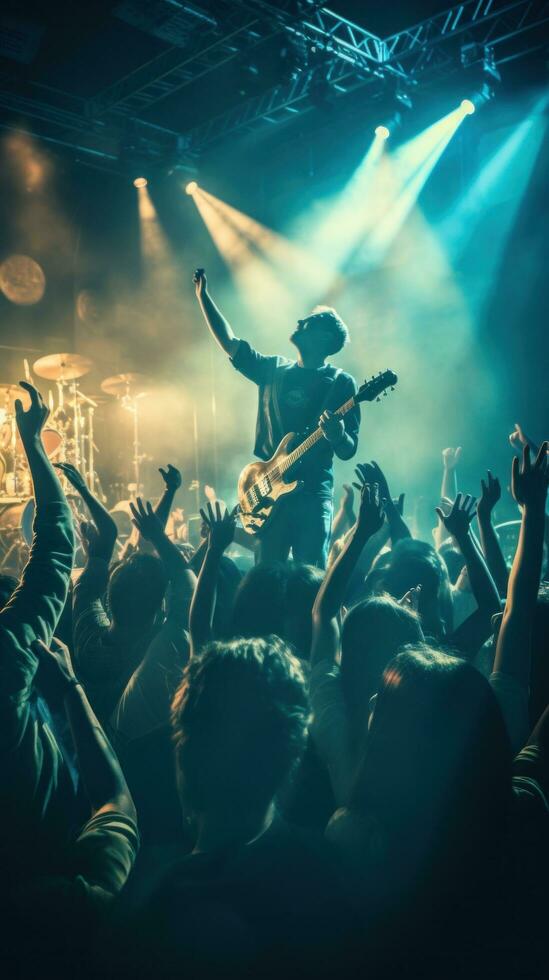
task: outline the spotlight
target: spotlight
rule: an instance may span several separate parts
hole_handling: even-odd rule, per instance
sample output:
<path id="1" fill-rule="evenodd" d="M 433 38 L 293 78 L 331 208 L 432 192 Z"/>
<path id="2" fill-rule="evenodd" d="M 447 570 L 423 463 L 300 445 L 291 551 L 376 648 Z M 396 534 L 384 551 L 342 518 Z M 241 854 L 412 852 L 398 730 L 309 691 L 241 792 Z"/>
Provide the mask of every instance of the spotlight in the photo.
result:
<path id="1" fill-rule="evenodd" d="M 466 115 L 472 115 L 475 111 L 475 107 L 474 102 L 469 99 L 463 99 L 461 103 L 461 108 L 465 116 Z"/>
<path id="2" fill-rule="evenodd" d="M 197 182 L 193 180 L 186 185 L 185 190 L 186 194 L 191 195 L 192 195 L 197 191 L 198 187 L 198 186 Z"/>
<path id="3" fill-rule="evenodd" d="M 378 125 L 375 129 L 375 135 L 380 139 L 386 140 L 390 137 L 390 132 L 389 128 L 385 125 Z"/>
<path id="4" fill-rule="evenodd" d="M 147 186 L 148 182 L 146 178 L 144 177 L 138 177 L 134 179 L 133 183 L 136 188 L 143 188 Z"/>

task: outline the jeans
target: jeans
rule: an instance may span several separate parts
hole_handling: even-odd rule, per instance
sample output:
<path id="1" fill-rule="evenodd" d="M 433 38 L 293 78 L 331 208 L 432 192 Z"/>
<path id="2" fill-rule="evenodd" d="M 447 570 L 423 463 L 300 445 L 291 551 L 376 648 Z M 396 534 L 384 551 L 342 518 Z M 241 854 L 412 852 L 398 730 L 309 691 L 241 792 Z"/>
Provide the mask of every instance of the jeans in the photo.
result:
<path id="1" fill-rule="evenodd" d="M 257 555 L 258 562 L 286 561 L 291 550 L 294 561 L 314 565 L 320 568 L 326 567 L 333 512 L 332 499 L 310 492 L 297 490 L 279 501 L 270 522 L 264 531 L 260 534 Z"/>

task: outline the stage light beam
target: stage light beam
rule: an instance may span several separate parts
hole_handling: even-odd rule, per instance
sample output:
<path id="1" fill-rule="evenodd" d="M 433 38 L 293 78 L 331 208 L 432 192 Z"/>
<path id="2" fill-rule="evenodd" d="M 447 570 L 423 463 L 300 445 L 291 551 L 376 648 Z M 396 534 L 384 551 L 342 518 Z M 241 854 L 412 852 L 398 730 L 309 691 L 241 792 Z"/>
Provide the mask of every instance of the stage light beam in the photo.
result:
<path id="1" fill-rule="evenodd" d="M 185 188 L 185 193 L 191 196 L 195 194 L 198 189 L 198 184 L 195 180 L 188 182 Z"/>
<path id="2" fill-rule="evenodd" d="M 469 99 L 463 99 L 460 107 L 464 115 L 472 115 L 475 111 L 475 107 L 474 102 Z"/>
<path id="3" fill-rule="evenodd" d="M 141 177 L 136 177 L 133 182 L 134 185 L 137 189 L 146 187 L 148 183 L 147 178 L 140 176 Z"/>
<path id="4" fill-rule="evenodd" d="M 385 125 L 378 125 L 375 129 L 375 135 L 380 139 L 385 140 L 389 138 L 390 132 L 389 128 Z"/>

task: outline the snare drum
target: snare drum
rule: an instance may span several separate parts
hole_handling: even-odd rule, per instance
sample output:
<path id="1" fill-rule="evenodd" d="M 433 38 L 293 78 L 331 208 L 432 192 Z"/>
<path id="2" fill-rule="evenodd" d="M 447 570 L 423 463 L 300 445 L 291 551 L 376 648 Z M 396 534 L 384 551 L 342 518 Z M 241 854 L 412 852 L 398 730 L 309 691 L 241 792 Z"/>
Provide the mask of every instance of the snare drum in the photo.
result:
<path id="1" fill-rule="evenodd" d="M 0 496 L 0 536 L 7 532 L 12 532 L 21 531 L 25 543 L 30 547 L 32 540 L 32 535 L 35 507 L 34 500 L 32 497 L 27 500 L 8 504 L 3 504 Z"/>

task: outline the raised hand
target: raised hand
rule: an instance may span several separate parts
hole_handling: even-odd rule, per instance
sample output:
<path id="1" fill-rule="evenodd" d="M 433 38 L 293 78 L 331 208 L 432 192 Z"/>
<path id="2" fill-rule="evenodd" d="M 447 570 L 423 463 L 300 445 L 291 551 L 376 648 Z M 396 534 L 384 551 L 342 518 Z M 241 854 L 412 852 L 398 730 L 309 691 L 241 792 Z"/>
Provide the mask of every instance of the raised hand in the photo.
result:
<path id="1" fill-rule="evenodd" d="M 216 492 L 214 488 L 208 485 L 204 485 L 204 494 L 207 500 L 211 502 L 211 503 L 215 503 L 217 496 Z"/>
<path id="2" fill-rule="evenodd" d="M 81 473 L 77 470 L 75 466 L 69 463 L 54 463 L 54 466 L 63 473 L 73 488 L 79 493 L 86 492 L 87 488 L 87 485 Z"/>
<path id="3" fill-rule="evenodd" d="M 163 524 L 154 511 L 150 501 L 145 502 L 138 496 L 135 504 L 130 501 L 130 508 L 132 515 L 132 522 L 144 539 L 154 544 L 161 538 L 165 536 Z"/>
<path id="4" fill-rule="evenodd" d="M 544 508 L 549 482 L 549 459 L 548 454 L 549 444 L 546 440 L 540 447 L 535 461 L 532 466 L 531 460 L 530 449 L 527 444 L 523 446 L 522 462 L 517 457 L 513 457 L 511 484 L 511 491 L 514 498 L 519 505 L 523 505 L 527 507 L 540 505 Z"/>
<path id="5" fill-rule="evenodd" d="M 82 546 L 86 555 L 91 558 L 99 556 L 100 542 L 100 535 L 98 530 L 92 522 L 88 521 L 81 521 L 79 525 Z"/>
<path id="6" fill-rule="evenodd" d="M 382 501 L 392 502 L 387 480 L 383 472 L 375 460 L 373 460 L 369 463 L 358 464 L 355 468 L 355 473 L 359 483 L 352 484 L 356 489 L 361 490 L 364 484 L 377 485 L 379 489 L 379 495 Z"/>
<path id="7" fill-rule="evenodd" d="M 217 500 L 213 506 L 209 501 L 206 510 L 201 508 L 200 513 L 203 523 L 207 529 L 208 535 L 208 548 L 222 554 L 231 543 L 234 537 L 236 518 L 238 511 L 238 505 L 231 512 L 225 508 L 224 514 L 222 511 L 220 502 Z"/>
<path id="8" fill-rule="evenodd" d="M 528 441 L 519 423 L 515 423 L 515 427 L 513 431 L 509 434 L 509 442 L 513 448 L 518 448 L 522 445 L 523 446 L 527 445 Z"/>
<path id="9" fill-rule="evenodd" d="M 182 477 L 180 471 L 170 463 L 165 470 L 160 466 L 159 471 L 164 481 L 167 490 L 171 491 L 174 493 L 180 488 L 182 481 Z"/>
<path id="10" fill-rule="evenodd" d="M 366 483 L 362 486 L 361 493 L 361 497 L 357 521 L 357 527 L 369 537 L 376 533 L 382 526 L 384 519 L 384 515 L 383 506 L 380 500 L 379 487 L 376 483 L 372 485 Z"/>
<path id="11" fill-rule="evenodd" d="M 198 299 L 200 299 L 207 290 L 207 280 L 205 270 L 202 268 L 197 268 L 193 275 L 193 282 L 195 286 L 195 292 Z"/>
<path id="12" fill-rule="evenodd" d="M 412 588 L 406 592 L 398 602 L 398 604 L 412 610 L 414 613 L 418 611 L 422 585 L 418 584 L 417 586 Z"/>
<path id="13" fill-rule="evenodd" d="M 53 636 L 50 649 L 42 640 L 35 640 L 31 646 L 39 661 L 39 671 L 45 686 L 48 690 L 57 690 L 62 693 L 71 685 L 77 682 L 68 647 L 57 638 Z"/>
<path id="14" fill-rule="evenodd" d="M 457 466 L 461 458 L 462 448 L 460 447 L 455 448 L 451 447 L 448 447 L 442 450 L 442 455 L 443 467 L 447 470 L 454 470 Z"/>
<path id="15" fill-rule="evenodd" d="M 19 382 L 20 387 L 29 393 L 31 400 L 31 404 L 28 410 L 24 410 L 20 399 L 15 399 L 15 412 L 17 425 L 22 442 L 27 445 L 32 442 L 39 440 L 42 429 L 49 414 L 49 409 L 45 404 L 39 391 L 31 384 L 25 381 Z"/>
<path id="16" fill-rule="evenodd" d="M 451 535 L 455 538 L 458 543 L 462 540 L 467 537 L 471 522 L 476 512 L 476 499 L 470 495 L 465 495 L 458 493 L 449 514 L 445 514 L 441 507 L 436 507 L 436 512 L 439 519 Z"/>
<path id="17" fill-rule="evenodd" d="M 493 477 L 492 473 L 488 469 L 487 474 L 487 481 L 481 480 L 481 494 L 477 506 L 477 512 L 480 520 L 484 517 L 489 518 L 493 509 L 501 496 L 501 487 L 498 477 Z"/>

